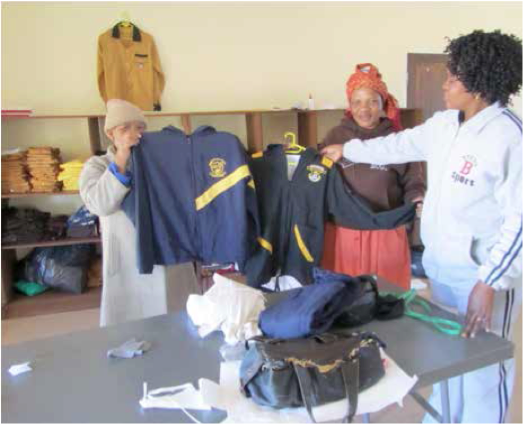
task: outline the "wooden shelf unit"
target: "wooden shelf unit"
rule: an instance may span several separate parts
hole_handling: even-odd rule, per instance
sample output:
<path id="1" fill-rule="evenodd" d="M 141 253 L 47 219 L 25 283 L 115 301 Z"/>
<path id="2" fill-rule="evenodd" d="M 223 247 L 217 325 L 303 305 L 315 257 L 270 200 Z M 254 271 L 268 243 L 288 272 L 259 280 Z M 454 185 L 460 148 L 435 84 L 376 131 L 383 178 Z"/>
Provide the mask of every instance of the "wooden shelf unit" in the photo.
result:
<path id="1" fill-rule="evenodd" d="M 98 308 L 101 300 L 101 287 L 89 288 L 82 294 L 73 294 L 52 290 L 47 291 L 37 296 L 29 297 L 15 292 L 3 315 L 3 319 L 9 319 L 51 314 Z"/>
<path id="2" fill-rule="evenodd" d="M 99 238 L 64 240 L 7 246 L 2 246 L 2 318 L 8 318 L 69 311 L 86 308 L 82 305 L 100 306 L 100 291 L 90 290 L 85 294 L 79 295 L 71 295 L 55 292 L 48 292 L 33 298 L 26 298 L 13 293 L 12 287 L 13 275 L 13 268 L 16 261 L 16 256 L 15 252 L 17 248 L 63 245 L 85 243 L 101 243 Z M 283 109 L 256 109 L 254 110 L 215 111 L 174 112 L 144 113 L 149 120 L 158 117 L 180 117 L 182 126 L 186 133 L 192 133 L 191 116 L 244 115 L 246 124 L 247 148 L 249 153 L 258 152 L 264 150 L 263 135 L 263 115 L 268 114 L 295 113 L 297 117 L 298 143 L 306 147 L 316 147 L 320 140 L 318 132 L 318 122 L 326 112 L 339 112 L 343 115 L 344 109 L 309 110 Z M 26 117 L 1 117 L 6 124 L 10 121 L 20 119 L 27 121 L 45 119 L 87 119 L 89 135 L 90 149 L 93 154 L 101 151 L 103 135 L 101 131 L 104 115 L 83 114 L 73 115 L 33 115 Z M 401 118 L 404 128 L 414 127 L 422 122 L 422 115 L 420 109 L 401 109 Z M 4 201 L 11 198 L 50 195 L 75 195 L 77 191 L 68 192 L 40 193 L 23 193 L 1 194 Z"/>
<path id="3" fill-rule="evenodd" d="M 2 199 L 17 198 L 26 197 L 39 196 L 62 195 L 78 195 L 80 191 L 76 190 L 62 190 L 64 191 L 52 192 L 36 192 L 14 193 L 2 193 L 1 196 Z"/>
<path id="4" fill-rule="evenodd" d="M 66 238 L 54 240 L 44 241 L 40 241 L 27 243 L 7 244 L 2 244 L 2 250 L 19 249 L 26 248 L 45 247 L 62 246 L 84 244 L 101 243 L 100 237 L 96 236 L 97 237 L 75 238 Z"/>
<path id="5" fill-rule="evenodd" d="M 74 245 L 90 243 L 101 243 L 101 237 L 70 238 L 26 243 L 5 244 L 1 246 L 2 253 L 1 257 L 2 267 L 1 285 L 2 295 L 2 309 L 1 313 L 2 319 L 13 318 L 71 311 L 97 307 L 100 305 L 101 289 L 90 289 L 79 295 L 74 295 L 51 290 L 35 297 L 29 297 L 16 293 L 13 288 L 14 276 L 14 268 L 17 261 L 16 254 L 17 249 Z M 6 126 L 11 121 L 22 119 L 26 122 L 36 119 L 88 119 L 91 152 L 95 154 L 94 146 L 100 146 L 100 135 L 91 131 L 92 125 L 98 125 L 98 121 L 103 116 L 93 115 L 33 115 L 25 117 L 2 116 L 2 121 Z M 9 199 L 24 198 L 38 198 L 44 196 L 64 196 L 79 195 L 79 190 L 64 190 L 66 191 L 49 192 L 1 193 L 2 202 L 9 202 Z"/>

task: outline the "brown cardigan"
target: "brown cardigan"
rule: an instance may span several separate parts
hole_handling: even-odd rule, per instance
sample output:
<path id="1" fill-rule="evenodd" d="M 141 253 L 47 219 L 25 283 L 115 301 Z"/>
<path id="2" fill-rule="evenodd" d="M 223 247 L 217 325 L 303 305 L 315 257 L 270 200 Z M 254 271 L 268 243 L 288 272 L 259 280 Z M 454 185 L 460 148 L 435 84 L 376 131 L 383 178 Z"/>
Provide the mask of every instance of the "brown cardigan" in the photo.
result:
<path id="1" fill-rule="evenodd" d="M 389 210 L 400 206 L 404 203 L 409 202 L 419 196 L 424 196 L 426 188 L 424 180 L 422 164 L 418 162 L 403 164 L 381 166 L 355 163 L 344 159 L 339 162 L 339 168 L 345 180 L 352 190 L 368 200 L 375 212 Z M 344 117 L 340 125 L 331 129 L 322 142 L 320 148 L 334 144 L 341 144 L 355 138 L 364 140 L 387 135 L 394 132 L 391 120 L 382 117 L 376 129 L 366 129 L 361 127 L 351 118 Z"/>

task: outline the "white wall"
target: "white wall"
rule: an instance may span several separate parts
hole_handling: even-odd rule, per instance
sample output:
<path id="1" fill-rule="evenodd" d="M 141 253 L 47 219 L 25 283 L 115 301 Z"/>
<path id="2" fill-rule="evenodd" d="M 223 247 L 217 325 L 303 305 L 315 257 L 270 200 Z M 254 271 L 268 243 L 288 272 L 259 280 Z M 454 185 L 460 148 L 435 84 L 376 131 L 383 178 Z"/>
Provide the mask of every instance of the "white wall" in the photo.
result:
<path id="1" fill-rule="evenodd" d="M 165 111 L 227 110 L 281 107 L 286 108 L 312 93 L 318 105 L 325 103 L 345 105 L 344 84 L 357 62 L 374 62 L 382 72 L 393 94 L 405 106 L 406 88 L 406 55 L 413 52 L 442 53 L 446 43 L 445 37 L 455 37 L 478 28 L 489 30 L 500 28 L 506 32 L 522 35 L 522 6 L 520 2 L 444 2 L 252 3 L 93 2 L 59 3 L 55 2 L 2 2 L 2 105 L 30 105 L 39 114 L 103 113 L 104 109 L 96 86 L 96 52 L 98 35 L 117 22 L 126 10 L 135 24 L 155 37 L 167 81 L 162 103 Z"/>

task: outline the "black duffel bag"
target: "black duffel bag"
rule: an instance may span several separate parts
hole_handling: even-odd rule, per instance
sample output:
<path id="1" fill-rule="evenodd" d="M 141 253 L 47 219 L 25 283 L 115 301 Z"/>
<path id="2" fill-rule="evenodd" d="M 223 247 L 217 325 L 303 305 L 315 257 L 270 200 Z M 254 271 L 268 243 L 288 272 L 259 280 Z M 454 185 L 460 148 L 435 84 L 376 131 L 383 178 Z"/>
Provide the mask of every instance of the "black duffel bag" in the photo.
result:
<path id="1" fill-rule="evenodd" d="M 251 397 L 256 404 L 277 408 L 300 407 L 305 406 L 310 418 L 315 422 L 312 411 L 313 407 L 347 398 L 348 406 L 345 421 L 350 422 L 356 412 L 358 393 L 379 381 L 385 374 L 379 348 L 385 346 L 375 334 L 367 332 L 330 332 L 308 338 L 283 340 L 259 337 L 249 342 L 250 346 L 242 362 L 240 371 L 241 389 L 246 397 Z"/>

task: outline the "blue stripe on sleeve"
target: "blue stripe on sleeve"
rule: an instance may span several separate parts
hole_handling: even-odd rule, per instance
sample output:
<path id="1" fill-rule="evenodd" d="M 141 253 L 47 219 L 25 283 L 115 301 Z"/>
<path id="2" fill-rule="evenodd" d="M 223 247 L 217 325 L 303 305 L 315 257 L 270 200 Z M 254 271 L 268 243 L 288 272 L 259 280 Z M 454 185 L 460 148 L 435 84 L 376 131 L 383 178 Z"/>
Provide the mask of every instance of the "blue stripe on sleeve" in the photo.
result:
<path id="1" fill-rule="evenodd" d="M 495 278 L 492 283 L 489 283 L 491 286 L 498 281 L 501 277 L 508 269 L 511 265 L 512 263 L 519 253 L 522 247 L 522 243 L 520 243 L 519 247 L 513 255 L 509 262 L 506 266 Z"/>
<path id="2" fill-rule="evenodd" d="M 508 110 L 506 110 L 502 113 L 511 119 L 516 125 L 519 129 L 521 133 L 522 131 L 522 123 L 520 119 L 514 114 L 510 111 Z"/>
<path id="3" fill-rule="evenodd" d="M 502 258 L 499 264 L 493 269 L 489 275 L 486 280 L 487 284 L 491 285 L 494 283 L 490 281 L 493 275 L 494 274 L 502 267 L 507 257 L 510 255 L 521 236 L 522 232 L 522 228 L 523 222 L 520 226 L 520 229 L 513 242 L 510 248 L 505 254 Z M 520 243 L 520 249 L 522 243 Z"/>

